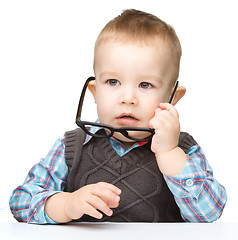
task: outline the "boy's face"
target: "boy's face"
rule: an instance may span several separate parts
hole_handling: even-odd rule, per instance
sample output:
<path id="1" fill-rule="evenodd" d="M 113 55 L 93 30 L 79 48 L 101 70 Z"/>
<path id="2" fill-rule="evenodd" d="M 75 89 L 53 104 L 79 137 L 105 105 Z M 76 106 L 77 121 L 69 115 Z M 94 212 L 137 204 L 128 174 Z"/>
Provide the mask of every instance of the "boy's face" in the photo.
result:
<path id="1" fill-rule="evenodd" d="M 95 71 L 96 81 L 88 87 L 94 96 L 97 106 L 98 116 L 101 123 L 108 124 L 117 127 L 144 127 L 149 128 L 149 121 L 153 118 L 156 109 L 161 102 L 168 102 L 172 91 L 171 84 L 172 68 L 173 67 L 168 49 L 161 43 L 159 47 L 135 44 L 116 42 L 108 42 L 101 43 L 97 49 L 95 57 Z M 124 142 L 132 142 L 118 133 L 113 136 Z M 143 137 L 140 132 L 135 132 L 132 137 Z"/>

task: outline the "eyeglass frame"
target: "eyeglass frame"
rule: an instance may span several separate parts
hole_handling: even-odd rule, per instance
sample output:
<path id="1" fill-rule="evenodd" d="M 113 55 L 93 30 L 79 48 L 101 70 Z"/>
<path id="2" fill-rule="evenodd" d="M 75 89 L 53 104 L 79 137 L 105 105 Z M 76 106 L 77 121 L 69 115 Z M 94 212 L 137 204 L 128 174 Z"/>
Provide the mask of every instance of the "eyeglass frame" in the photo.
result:
<path id="1" fill-rule="evenodd" d="M 86 121 L 82 121 L 81 118 L 82 109 L 84 98 L 89 82 L 96 80 L 96 78 L 94 77 L 89 77 L 86 81 L 83 87 L 80 98 L 77 111 L 76 118 L 76 124 L 85 132 L 89 135 L 91 136 L 100 137 L 104 137 L 109 138 L 113 136 L 114 132 L 118 132 L 120 133 L 128 139 L 140 142 L 141 141 L 146 141 L 144 142 L 150 141 L 150 138 L 139 139 L 132 137 L 130 137 L 127 131 L 140 131 L 147 132 L 151 133 L 151 137 L 155 133 L 154 129 L 149 128 L 135 127 L 123 127 L 117 128 L 107 124 L 98 123 Z M 109 129 L 111 133 L 110 134 L 100 135 L 94 134 L 89 131 L 85 126 L 85 125 L 89 125 L 97 127 Z M 169 103 L 172 104 L 175 95 L 179 82 L 180 81 L 176 81 L 172 94 L 170 98 Z"/>

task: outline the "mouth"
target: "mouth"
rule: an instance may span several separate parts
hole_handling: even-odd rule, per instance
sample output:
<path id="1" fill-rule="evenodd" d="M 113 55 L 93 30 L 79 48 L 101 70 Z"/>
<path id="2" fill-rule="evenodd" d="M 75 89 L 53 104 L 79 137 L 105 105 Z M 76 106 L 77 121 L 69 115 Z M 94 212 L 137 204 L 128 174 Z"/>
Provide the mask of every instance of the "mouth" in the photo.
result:
<path id="1" fill-rule="evenodd" d="M 125 119 L 138 120 L 135 116 L 131 114 L 124 113 L 122 114 L 118 117 L 116 118 L 119 119 Z"/>
<path id="2" fill-rule="evenodd" d="M 134 125 L 140 120 L 136 118 L 133 114 L 124 113 L 122 114 L 116 118 L 119 124 L 124 125 Z"/>

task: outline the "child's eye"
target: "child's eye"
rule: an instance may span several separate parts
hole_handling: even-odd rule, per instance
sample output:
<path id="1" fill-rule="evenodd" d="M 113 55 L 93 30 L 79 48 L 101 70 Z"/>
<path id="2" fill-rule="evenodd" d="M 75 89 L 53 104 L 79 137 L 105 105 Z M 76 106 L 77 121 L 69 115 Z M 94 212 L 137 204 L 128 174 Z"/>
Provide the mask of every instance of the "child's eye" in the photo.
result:
<path id="1" fill-rule="evenodd" d="M 106 81 L 108 82 L 107 83 L 112 86 L 116 86 L 120 84 L 120 82 L 118 80 L 114 79 L 110 79 Z"/>
<path id="2" fill-rule="evenodd" d="M 153 86 L 149 83 L 145 82 L 141 82 L 139 85 L 139 87 L 146 89 L 150 88 Z"/>

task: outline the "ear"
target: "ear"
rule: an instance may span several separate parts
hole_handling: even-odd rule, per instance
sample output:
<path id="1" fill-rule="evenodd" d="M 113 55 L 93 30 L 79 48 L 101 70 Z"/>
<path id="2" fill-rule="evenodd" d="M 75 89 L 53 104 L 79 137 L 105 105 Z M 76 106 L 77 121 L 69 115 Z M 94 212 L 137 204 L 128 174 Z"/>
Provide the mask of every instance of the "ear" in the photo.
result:
<path id="1" fill-rule="evenodd" d="M 91 81 L 90 83 L 89 81 L 88 88 L 92 94 L 94 98 L 96 104 L 96 81 Z"/>
<path id="2" fill-rule="evenodd" d="M 179 100 L 184 96 L 186 92 L 186 88 L 182 86 L 178 86 L 173 100 L 172 105 L 176 105 Z"/>

